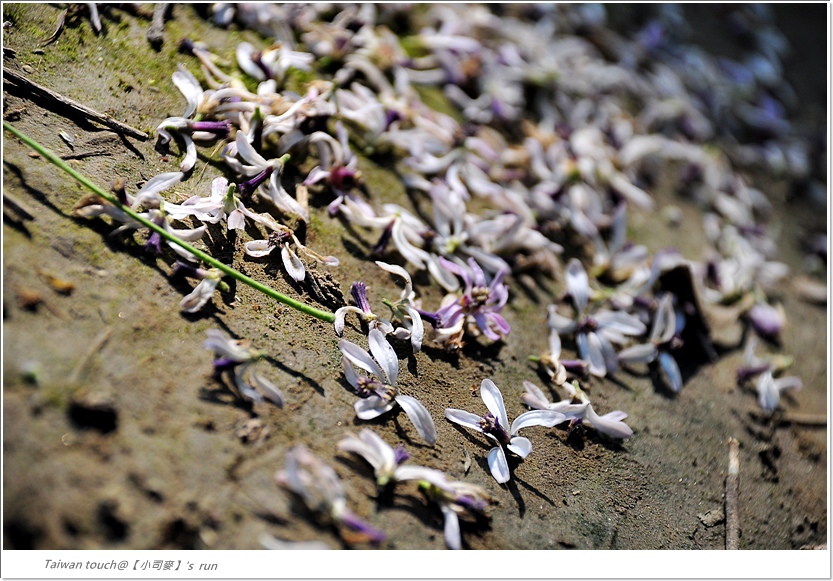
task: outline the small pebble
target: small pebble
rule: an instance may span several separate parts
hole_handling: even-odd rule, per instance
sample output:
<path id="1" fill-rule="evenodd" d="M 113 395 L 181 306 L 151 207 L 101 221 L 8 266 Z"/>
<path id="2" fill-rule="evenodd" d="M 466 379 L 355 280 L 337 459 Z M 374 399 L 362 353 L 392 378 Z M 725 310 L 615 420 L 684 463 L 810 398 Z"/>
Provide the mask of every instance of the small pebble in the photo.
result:
<path id="1" fill-rule="evenodd" d="M 663 208 L 662 213 L 664 219 L 669 227 L 676 228 L 681 224 L 684 216 L 682 211 L 679 207 L 672 205 L 668 205 Z"/>
<path id="2" fill-rule="evenodd" d="M 22 70 L 27 73 L 30 74 L 35 72 L 35 69 L 29 65 L 23 65 Z"/>

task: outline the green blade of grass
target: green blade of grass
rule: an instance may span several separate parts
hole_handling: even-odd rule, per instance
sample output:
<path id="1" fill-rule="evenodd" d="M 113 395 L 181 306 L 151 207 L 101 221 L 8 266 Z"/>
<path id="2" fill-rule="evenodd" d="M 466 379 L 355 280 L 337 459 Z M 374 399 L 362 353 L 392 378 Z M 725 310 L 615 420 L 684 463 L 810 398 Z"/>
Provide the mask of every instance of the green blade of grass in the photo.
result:
<path id="1" fill-rule="evenodd" d="M 48 161 L 72 177 L 92 192 L 115 206 L 135 220 L 152 231 L 189 252 L 207 264 L 220 270 L 227 275 L 292 308 L 323 321 L 330 323 L 334 322 L 336 316 L 331 312 L 321 310 L 296 300 L 252 279 L 234 268 L 224 264 L 202 251 L 197 249 L 161 227 L 146 219 L 127 206 L 120 203 L 116 196 L 104 190 L 70 166 L 52 151 L 18 130 L 4 120 L 3 125 L 4 129 L 22 141 Z"/>

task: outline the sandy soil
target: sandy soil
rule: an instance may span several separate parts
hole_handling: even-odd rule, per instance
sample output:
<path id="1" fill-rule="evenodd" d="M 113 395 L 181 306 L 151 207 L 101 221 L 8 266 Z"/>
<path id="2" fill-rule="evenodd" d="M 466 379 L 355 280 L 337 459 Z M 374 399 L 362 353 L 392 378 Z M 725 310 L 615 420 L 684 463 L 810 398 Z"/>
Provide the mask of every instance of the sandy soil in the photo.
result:
<path id="1" fill-rule="evenodd" d="M 31 221 L 4 204 L 3 245 L 3 360 L 4 548 L 66 549 L 257 548 L 261 532 L 292 540 L 321 539 L 334 548 L 344 546 L 331 528 L 317 524 L 273 479 L 289 447 L 301 442 L 330 463 L 346 483 L 350 507 L 391 536 L 386 548 L 443 549 L 442 514 L 413 486 L 401 486 L 394 497 L 378 499 L 369 466 L 335 450 L 341 435 L 368 425 L 355 419 L 332 327 L 282 306 L 238 284 L 198 315 L 183 315 L 176 305 L 193 283 L 169 278 L 173 255 L 154 258 L 142 251 L 143 236 L 112 236 L 105 221 L 72 218 L 69 210 L 84 191 L 14 139 L 3 137 L 4 190 L 29 206 Z M 824 542 L 827 534 L 827 430 L 759 419 L 755 395 L 735 386 L 740 326 L 720 331 L 721 356 L 714 364 L 688 366 L 684 391 L 672 398 L 641 372 L 589 384 L 600 411 L 627 410 L 635 437 L 618 446 L 592 434 L 568 438 L 565 430 L 528 429 L 535 452 L 515 466 L 508 486 L 496 485 L 485 464 L 488 444 L 442 419 L 446 406 L 479 411 L 483 404 L 471 388 L 488 376 L 503 390 L 510 418 L 522 412 L 522 381 L 545 382 L 527 356 L 546 350 L 546 306 L 563 290 L 560 281 L 522 278 L 511 281 L 511 303 L 505 312 L 513 333 L 497 346 L 472 342 L 454 356 L 430 347 L 415 356 L 399 347 L 402 392 L 417 395 L 435 418 L 440 442 L 433 448 L 422 445 L 406 416 L 387 415 L 369 424 L 389 442 L 404 443 L 416 461 L 485 487 L 497 501 L 490 521 L 464 525 L 465 546 L 475 549 L 722 549 L 724 540 L 723 497 L 729 436 L 741 440 L 741 549 L 794 549 Z M 40 48 L 38 42 L 53 33 L 58 6 L 4 4 L 4 19 L 15 22 L 4 42 L 17 53 L 3 64 L 61 93 L 146 131 L 185 106 L 169 78 L 179 61 L 197 71 L 192 58 L 177 53 L 173 40 L 189 34 L 230 60 L 240 39 L 264 45 L 254 34 L 216 30 L 187 6 L 176 6 L 161 51 L 155 52 L 144 39 L 148 21 L 114 10 L 104 16 L 105 34 L 96 37 L 84 18 L 70 24 L 56 43 Z M 322 209 L 328 200 L 316 200 L 306 240 L 311 247 L 342 259 L 339 268 L 313 268 L 312 283 L 296 284 L 274 263 L 244 258 L 241 241 L 229 242 L 221 230 L 211 230 L 208 248 L 243 271 L 285 293 L 329 309 L 340 306 L 354 280 L 367 281 L 372 301 L 399 297 L 395 279 L 380 276 L 370 257 L 373 234 L 347 231 Z M 122 176 L 133 189 L 138 182 L 178 166 L 179 156 L 155 151 L 154 142 L 125 139 L 6 87 L 3 104 L 14 125 L 60 154 L 93 152 L 72 164 L 103 186 Z M 799 301 L 786 283 L 782 296 L 789 323 L 782 344 L 806 386 L 782 405 L 790 413 L 827 414 L 826 309 Z M 287 393 L 287 407 L 243 404 L 226 385 L 211 378 L 211 355 L 202 346 L 206 330 L 216 327 L 249 339 L 272 357 L 263 369 Z M 790 185 L 764 176 L 750 176 L 775 202 L 781 259 L 802 272 L 801 235 L 824 230 L 826 209 L 790 194 Z M 686 218 L 678 230 L 651 215 L 637 213 L 631 220 L 635 238 L 653 251 L 672 245 L 694 259 L 702 256 L 699 208 L 673 193 L 673 183 L 661 180 L 653 192 L 660 204 L 679 205 Z M 371 199 L 409 202 L 403 188 L 384 166 L 362 159 Z M 192 177 L 173 190 L 176 200 L 207 192 L 219 170 L 202 159 Z M 807 70 L 810 55 L 824 78 L 824 55 L 811 51 L 812 31 L 795 40 L 795 59 Z M 437 305 L 441 295 L 418 276 L 416 285 L 425 305 Z M 63 295 L 47 282 L 49 275 L 72 283 L 74 290 Z M 361 328 L 349 324 L 345 338 L 362 344 Z M 76 137 L 72 149 L 58 136 L 61 129 Z"/>

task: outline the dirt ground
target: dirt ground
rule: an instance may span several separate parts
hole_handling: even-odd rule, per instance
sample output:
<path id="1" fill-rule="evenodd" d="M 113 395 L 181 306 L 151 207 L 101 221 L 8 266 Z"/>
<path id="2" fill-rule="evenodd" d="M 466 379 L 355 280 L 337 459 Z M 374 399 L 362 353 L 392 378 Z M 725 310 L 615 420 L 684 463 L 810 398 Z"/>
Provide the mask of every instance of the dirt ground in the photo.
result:
<path id="1" fill-rule="evenodd" d="M 355 417 L 332 327 L 282 306 L 239 284 L 197 315 L 183 315 L 177 305 L 193 284 L 169 277 L 172 255 L 153 258 L 142 251 L 143 236 L 113 236 L 105 221 L 72 218 L 69 212 L 84 190 L 6 134 L 3 140 L 4 191 L 25 203 L 33 217 L 28 220 L 4 204 L 3 241 L 3 547 L 9 549 L 257 549 L 262 532 L 290 540 L 322 540 L 334 549 L 344 546 L 331 528 L 317 524 L 273 479 L 291 445 L 303 443 L 334 467 L 346 484 L 349 507 L 390 536 L 387 549 L 443 549 L 442 514 L 413 486 L 400 486 L 393 498 L 378 499 L 369 466 L 335 450 L 338 439 L 367 425 Z M 721 357 L 713 364 L 685 368 L 686 386 L 676 398 L 654 387 L 648 375 L 622 373 L 614 380 L 595 380 L 588 386 L 599 410 L 627 410 L 634 437 L 616 446 L 590 432 L 575 440 L 559 429 L 528 429 L 533 455 L 514 466 L 509 485 L 496 485 L 485 463 L 488 444 L 442 419 L 445 407 L 480 410 L 483 402 L 471 388 L 488 376 L 502 389 L 510 418 L 522 413 L 522 381 L 545 382 L 527 356 L 546 350 L 546 307 L 563 289 L 559 280 L 512 278 L 511 301 L 504 313 L 513 330 L 506 341 L 492 346 L 472 341 L 456 356 L 428 347 L 415 356 L 399 348 L 402 392 L 417 395 L 435 418 L 439 444 L 424 447 L 405 416 L 386 415 L 368 424 L 389 442 L 404 443 L 415 461 L 485 487 L 497 500 L 490 521 L 463 525 L 464 546 L 474 549 L 723 549 L 723 498 L 730 436 L 740 440 L 740 512 L 742 549 L 795 549 L 827 542 L 827 429 L 759 419 L 755 394 L 735 387 L 734 373 L 741 359 L 739 326 L 720 331 Z M 4 35 L 4 67 L 149 133 L 164 117 L 180 114 L 185 104 L 170 79 L 180 61 L 196 72 L 194 58 L 177 53 L 175 40 L 188 35 L 233 62 L 234 48 L 242 39 L 263 47 L 264 41 L 252 33 L 221 30 L 204 21 L 191 6 L 175 5 L 162 50 L 154 52 L 145 37 L 149 21 L 113 9 L 104 14 L 105 33 L 96 37 L 85 17 L 70 22 L 55 44 L 39 46 L 53 31 L 61 6 L 5 4 L 3 19 L 14 23 Z M 13 125 L 62 155 L 89 153 L 70 163 L 104 187 L 123 176 L 130 187 L 161 172 L 177 170 L 180 156 L 156 152 L 154 138 L 144 142 L 120 136 L 5 86 L 3 112 Z M 353 281 L 367 281 L 372 302 L 400 296 L 395 279 L 380 276 L 369 256 L 374 234 L 348 231 L 325 213 L 326 200 L 316 201 L 306 241 L 315 250 L 340 257 L 341 266 L 312 268 L 313 283 L 296 284 L 274 263 L 243 258 L 242 243 L 230 244 L 221 230 L 211 230 L 208 246 L 223 259 L 283 292 L 330 310 L 342 304 Z M 824 415 L 828 407 L 826 308 L 800 301 L 786 282 L 781 295 L 788 319 L 782 351 L 795 359 L 792 370 L 805 386 L 781 405 L 790 413 Z M 201 345 L 212 327 L 249 339 L 271 357 L 262 369 L 287 393 L 285 408 L 242 403 L 227 386 L 212 379 L 211 355 Z M 766 176 L 749 176 L 774 201 L 780 257 L 798 274 L 804 269 L 801 235 L 826 229 L 827 208 L 793 195 L 789 184 Z M 635 239 L 653 251 L 675 245 L 689 258 L 702 258 L 700 210 L 661 181 L 653 191 L 659 206 L 675 203 L 687 217 L 678 230 L 639 211 L 630 220 Z M 797 12 L 784 15 L 793 44 L 800 95 L 815 104 L 806 109 L 808 122 L 818 122 L 826 87 L 805 78 L 825 78 L 824 15 L 818 23 Z M 372 200 L 409 202 L 402 185 L 371 160 L 360 160 Z M 172 191 L 176 200 L 207 193 L 219 170 L 201 158 L 192 176 Z M 423 276 L 414 280 L 424 304 L 438 305 L 441 295 Z M 349 323 L 344 337 L 362 344 L 361 328 Z M 73 283 L 73 291 L 60 293 L 49 276 Z M 63 130 L 76 138 L 71 148 L 58 134 Z"/>

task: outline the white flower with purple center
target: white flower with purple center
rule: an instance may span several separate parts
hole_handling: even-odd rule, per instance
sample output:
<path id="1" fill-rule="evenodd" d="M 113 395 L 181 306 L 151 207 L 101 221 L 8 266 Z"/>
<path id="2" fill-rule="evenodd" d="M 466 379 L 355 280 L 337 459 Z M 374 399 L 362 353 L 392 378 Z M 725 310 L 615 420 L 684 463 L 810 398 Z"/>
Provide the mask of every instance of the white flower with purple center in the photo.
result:
<path id="1" fill-rule="evenodd" d="M 598 432 L 613 439 L 626 439 L 633 435 L 633 430 L 622 421 L 627 418 L 627 413 L 617 410 L 601 416 L 598 415 L 584 392 L 575 381 L 571 384 L 565 383 L 564 386 L 568 394 L 566 399 L 556 402 L 550 402 L 541 389 L 525 380 L 524 385 L 526 391 L 521 397 L 524 403 L 533 409 L 559 411 L 571 422 L 571 429 L 578 424 L 593 428 Z"/>
<path id="2" fill-rule="evenodd" d="M 276 248 L 280 247 L 281 259 L 288 274 L 295 280 L 299 282 L 304 281 L 306 270 L 303 263 L 293 249 L 292 244 L 304 255 L 322 264 L 329 266 L 339 266 L 339 260 L 333 256 L 323 256 L 303 245 L 291 229 L 275 220 L 270 215 L 253 213 L 249 216 L 272 231 L 266 239 L 247 241 L 244 246 L 244 250 L 247 255 L 258 258 L 268 256 Z"/>
<path id="3" fill-rule="evenodd" d="M 682 347 L 682 340 L 680 336 L 685 322 L 684 316 L 676 316 L 672 301 L 673 295 L 666 293 L 660 300 L 650 334 L 647 342 L 623 349 L 618 355 L 618 361 L 625 364 L 658 362 L 661 369 L 672 390 L 677 394 L 683 387 L 682 377 L 678 364 L 670 352 Z"/>
<path id="4" fill-rule="evenodd" d="M 216 329 L 207 330 L 208 339 L 204 343 L 205 348 L 214 352 L 215 358 L 213 363 L 215 378 L 226 372 L 233 373 L 234 382 L 240 395 L 245 399 L 261 404 L 264 396 L 279 407 L 283 406 L 285 399 L 281 391 L 270 381 L 251 368 L 253 364 L 262 359 L 265 354 L 261 351 L 254 349 L 248 340 L 234 340 L 225 333 Z"/>
<path id="5" fill-rule="evenodd" d="M 792 363 L 792 358 L 781 355 L 770 356 L 766 358 L 758 357 L 755 352 L 759 342 L 753 334 L 748 340 L 744 349 L 743 364 L 736 372 L 738 386 L 745 384 L 757 377 L 755 384 L 758 395 L 759 406 L 766 411 L 772 412 L 777 409 L 780 401 L 780 394 L 785 391 L 801 389 L 802 385 L 801 379 L 795 376 L 775 377 L 785 371 Z"/>
<path id="6" fill-rule="evenodd" d="M 386 335 L 393 332 L 393 325 L 386 319 L 374 313 L 371 309 L 367 294 L 367 287 L 364 282 L 358 281 L 351 285 L 350 292 L 357 306 L 347 305 L 341 307 L 335 311 L 334 329 L 339 337 L 343 334 L 347 314 L 354 313 L 358 315 L 361 320 L 368 323 L 370 329 L 379 329 L 382 333 Z"/>
<path id="7" fill-rule="evenodd" d="M 309 510 L 319 514 L 330 520 L 340 531 L 345 541 L 350 542 L 358 536 L 364 540 L 377 545 L 385 541 L 386 535 L 361 520 L 347 508 L 344 489 L 341 481 L 335 471 L 328 465 L 316 457 L 304 445 L 297 445 L 289 450 L 286 455 L 285 467 L 275 475 L 279 485 L 295 493 L 304 503 Z M 349 535 L 344 533 L 343 529 L 348 529 Z"/>
<path id="8" fill-rule="evenodd" d="M 410 458 L 410 454 L 401 445 L 394 449 L 372 430 L 368 429 L 362 429 L 358 437 L 352 434 L 348 434 L 338 442 L 338 450 L 346 452 L 352 452 L 362 457 L 373 467 L 378 487 L 383 488 L 392 483 L 402 480 L 413 479 L 411 468 L 418 468 L 414 465 L 403 471 L 402 464 Z M 402 478 L 403 474 L 410 478 Z"/>
<path id="9" fill-rule="evenodd" d="M 499 445 L 491 449 L 488 455 L 488 464 L 492 475 L 498 483 L 508 482 L 511 476 L 505 452 L 507 450 L 522 458 L 526 458 L 532 451 L 532 444 L 527 438 L 517 435 L 520 429 L 533 426 L 551 427 L 567 420 L 566 416 L 562 413 L 550 410 L 536 410 L 523 413 L 514 420 L 510 426 L 500 390 L 490 379 L 483 379 L 480 389 L 481 396 L 489 412 L 483 417 L 463 410 L 447 408 L 444 413 L 448 420 L 482 433 Z"/>
<path id="10" fill-rule="evenodd" d="M 385 263 L 377 260 L 376 265 L 386 271 L 403 279 L 405 286 L 398 301 L 394 303 L 385 301 L 391 310 L 394 317 L 403 324 L 392 332 L 399 339 L 409 339 L 412 345 L 413 353 L 420 352 L 424 333 L 424 326 L 420 313 L 415 306 L 415 295 L 411 278 L 407 271 L 402 267 Z"/>
<path id="11" fill-rule="evenodd" d="M 221 285 L 225 285 L 220 279 L 225 275 L 222 271 L 216 268 L 205 269 L 177 261 L 172 272 L 172 276 L 182 276 L 200 279 L 200 281 L 195 287 L 192 292 L 185 296 L 180 303 L 182 310 L 188 313 L 197 313 L 211 299 L 216 289 Z M 224 290 L 228 289 L 227 285 Z"/>
<path id="12" fill-rule="evenodd" d="M 462 550 L 462 540 L 459 519 L 461 515 L 471 515 L 476 518 L 484 516 L 492 501 L 490 496 L 485 489 L 477 485 L 461 481 L 452 480 L 444 473 L 438 470 L 414 466 L 412 471 L 402 477 L 406 476 L 410 479 L 420 481 L 420 487 L 426 494 L 428 498 L 438 504 L 444 519 L 444 537 L 447 547 L 453 550 Z M 405 466 L 402 470 L 409 469 L 413 467 Z"/>
<path id="13" fill-rule="evenodd" d="M 636 317 L 623 312 L 600 309 L 589 315 L 585 313 L 590 295 L 589 278 L 580 262 L 576 259 L 571 259 L 566 270 L 566 285 L 575 307 L 576 319 L 572 320 L 559 314 L 554 305 L 550 305 L 548 323 L 551 328 L 561 335 L 575 334 L 577 347 L 581 358 L 589 363 L 590 373 L 601 378 L 618 370 L 618 358 L 612 343 L 621 344 L 627 343 L 627 336 L 637 336 L 646 332 L 646 326 Z"/>
<path id="14" fill-rule="evenodd" d="M 463 279 L 465 286 L 463 293 L 457 300 L 440 308 L 436 313 L 445 329 L 453 327 L 463 319 L 472 318 L 481 333 L 491 340 L 496 341 L 510 332 L 510 326 L 500 313 L 508 298 L 508 286 L 502 283 L 507 270 L 500 270 L 491 281 L 487 282 L 484 273 L 472 257 L 468 259 L 468 269 L 440 257 L 439 262 L 442 267 Z"/>
<path id="15" fill-rule="evenodd" d="M 225 219 L 229 230 L 245 228 L 245 217 L 260 222 L 264 221 L 261 216 L 245 207 L 241 200 L 235 194 L 236 184 L 230 184 L 225 177 L 217 177 L 212 182 L 211 193 L 209 197 L 192 196 L 181 204 L 177 204 L 166 202 L 163 207 L 166 213 L 177 219 L 182 219 L 188 216 L 193 216 L 202 222 L 215 224 Z"/>
<path id="16" fill-rule="evenodd" d="M 368 339 L 371 354 L 351 342 L 344 340 L 339 341 L 338 347 L 343 354 L 342 362 L 346 379 L 360 399 L 354 405 L 358 418 L 364 420 L 370 420 L 388 412 L 398 405 L 404 410 L 422 438 L 432 446 L 436 443 L 436 428 L 428 410 L 416 399 L 410 396 L 400 394 L 396 386 L 399 370 L 399 362 L 395 352 L 387 341 L 383 332 L 373 327 L 369 332 Z M 359 367 L 372 375 L 358 375 L 354 366 Z"/>

